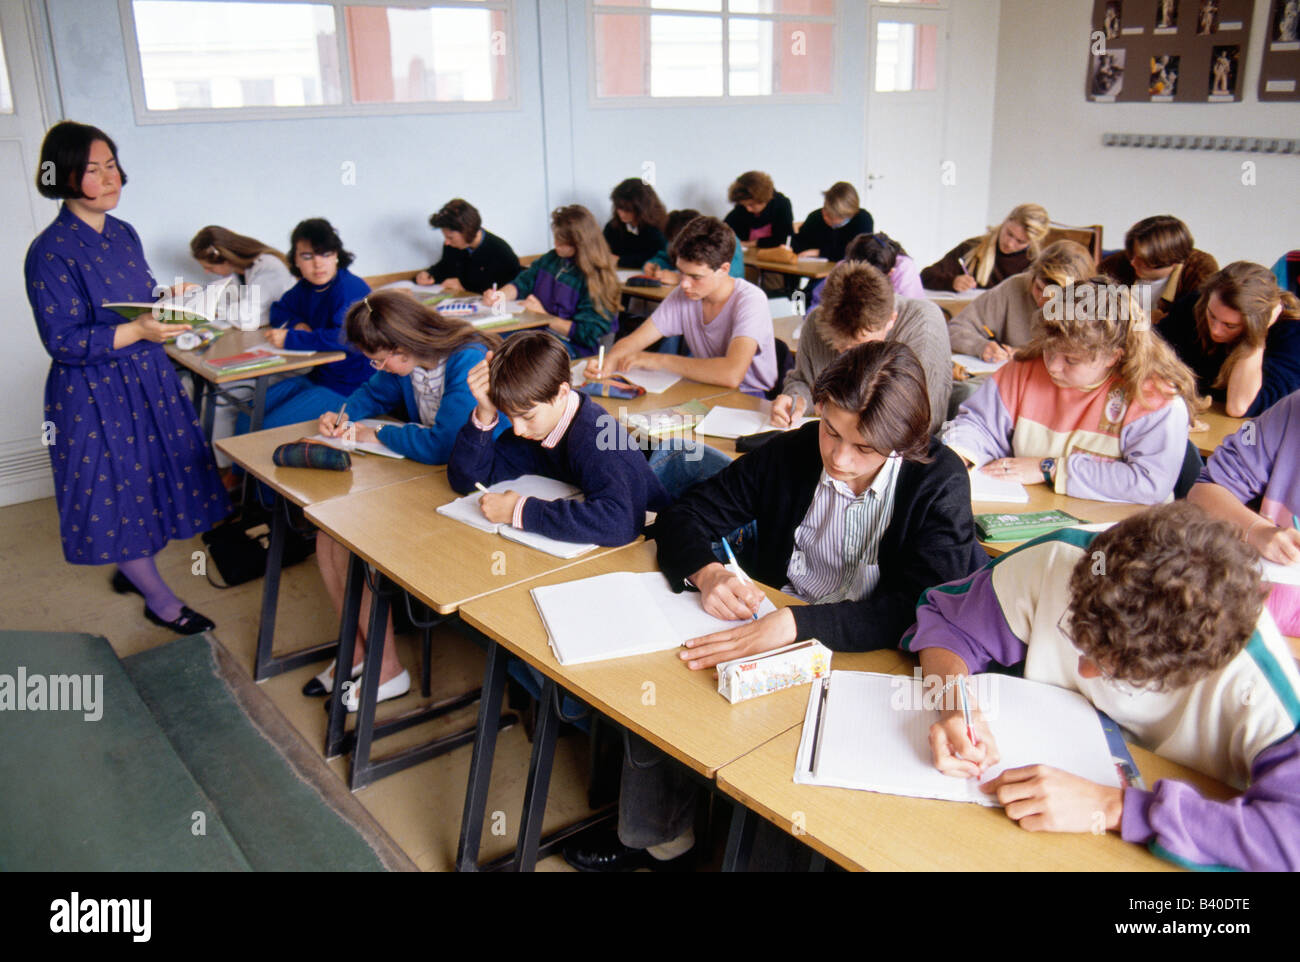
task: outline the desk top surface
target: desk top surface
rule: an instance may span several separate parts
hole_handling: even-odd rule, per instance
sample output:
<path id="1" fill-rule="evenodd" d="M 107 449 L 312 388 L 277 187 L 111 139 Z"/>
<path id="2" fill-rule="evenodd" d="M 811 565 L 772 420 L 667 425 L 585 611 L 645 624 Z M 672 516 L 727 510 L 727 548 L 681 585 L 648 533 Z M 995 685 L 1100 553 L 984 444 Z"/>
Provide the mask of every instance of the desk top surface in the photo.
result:
<path id="1" fill-rule="evenodd" d="M 794 262 L 771 260 L 764 257 L 761 250 L 752 248 L 745 251 L 744 262 L 747 266 L 765 270 L 818 279 L 826 277 L 836 265 L 828 261 L 817 259 L 807 259 Z"/>
<path id="2" fill-rule="evenodd" d="M 270 375 L 302 370 L 341 360 L 347 355 L 342 351 L 316 352 L 309 355 L 284 355 L 285 363 L 250 371 L 227 373 L 223 374 L 213 370 L 205 364 L 205 360 L 218 360 L 260 347 L 267 347 L 268 343 L 263 335 L 264 328 L 252 331 L 245 331 L 232 328 L 216 338 L 205 352 L 198 354 L 191 350 L 182 350 L 173 343 L 166 344 L 165 350 L 170 358 L 209 382 L 218 384 Z"/>
<path id="3" fill-rule="evenodd" d="M 547 633 L 529 593 L 529 588 L 621 571 L 657 571 L 654 544 L 643 542 L 464 606 L 460 617 L 559 683 L 562 687 L 701 774 L 712 778 L 717 769 L 801 722 L 809 691 L 805 685 L 731 705 L 718 691 L 713 670 L 693 671 L 685 667 L 675 650 L 563 667 L 550 649 Z M 886 671 L 907 661 L 900 652 L 877 652 L 867 661 L 874 670 Z M 764 589 L 777 606 L 800 602 L 772 589 Z M 598 630 L 617 631 L 617 625 L 603 625 Z"/>
<path id="4" fill-rule="evenodd" d="M 1215 401 L 1211 407 L 1197 416 L 1199 420 L 1206 423 L 1207 427 L 1205 431 L 1193 432 L 1189 435 L 1190 439 L 1197 447 L 1202 456 L 1207 457 L 1229 436 L 1237 432 L 1248 419 L 1231 417 L 1227 414 L 1222 402 Z"/>
<path id="5" fill-rule="evenodd" d="M 1149 507 L 1144 505 L 1086 500 L 1057 494 L 1045 484 L 1025 485 L 1030 498 L 1028 504 L 1015 504 L 972 501 L 972 514 L 1020 514 L 1057 509 L 1066 512 L 1086 523 L 1118 522 Z M 1005 553 L 1023 542 L 981 542 L 982 546 L 991 554 L 995 556 Z"/>

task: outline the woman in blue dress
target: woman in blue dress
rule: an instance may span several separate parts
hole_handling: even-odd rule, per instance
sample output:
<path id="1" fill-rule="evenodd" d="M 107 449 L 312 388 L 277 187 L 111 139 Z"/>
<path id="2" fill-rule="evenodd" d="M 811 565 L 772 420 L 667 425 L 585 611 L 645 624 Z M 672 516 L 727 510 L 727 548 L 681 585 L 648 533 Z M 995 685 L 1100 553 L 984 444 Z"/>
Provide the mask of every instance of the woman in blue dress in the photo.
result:
<path id="1" fill-rule="evenodd" d="M 229 504 L 198 419 L 161 345 L 166 337 L 189 326 L 166 323 L 145 313 L 131 322 L 101 305 L 114 302 L 152 302 L 158 292 L 135 229 L 106 213 L 116 207 L 127 178 L 118 166 L 115 143 L 96 127 L 64 121 L 49 130 L 42 145 L 37 186 L 42 195 L 64 201 L 56 220 L 31 243 L 25 262 L 26 287 L 40 337 L 52 360 L 45 391 L 45 417 L 53 426 L 51 457 L 65 558 L 72 564 L 118 564 L 113 587 L 142 594 L 147 619 L 184 635 L 213 628 L 213 622 L 183 604 L 162 578 L 153 559 L 169 540 L 191 538 L 227 516 Z"/>

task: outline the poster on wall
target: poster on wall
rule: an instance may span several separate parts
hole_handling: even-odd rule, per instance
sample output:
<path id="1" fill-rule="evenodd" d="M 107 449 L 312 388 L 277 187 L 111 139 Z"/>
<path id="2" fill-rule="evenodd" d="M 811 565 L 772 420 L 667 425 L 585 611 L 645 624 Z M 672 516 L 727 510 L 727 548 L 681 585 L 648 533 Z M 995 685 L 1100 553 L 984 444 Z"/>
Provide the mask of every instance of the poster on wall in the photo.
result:
<path id="1" fill-rule="evenodd" d="M 1300 0 L 1271 0 L 1262 59 L 1258 95 L 1260 101 L 1300 101 Z"/>
<path id="2" fill-rule="evenodd" d="M 1240 101 L 1254 0 L 1094 0 L 1086 86 L 1086 97 L 1091 102 L 1207 103 Z M 1279 68 L 1277 88 L 1283 100 L 1295 91 L 1296 68 Z M 1300 0 L 1273 0 L 1274 7 L 1300 6 Z"/>

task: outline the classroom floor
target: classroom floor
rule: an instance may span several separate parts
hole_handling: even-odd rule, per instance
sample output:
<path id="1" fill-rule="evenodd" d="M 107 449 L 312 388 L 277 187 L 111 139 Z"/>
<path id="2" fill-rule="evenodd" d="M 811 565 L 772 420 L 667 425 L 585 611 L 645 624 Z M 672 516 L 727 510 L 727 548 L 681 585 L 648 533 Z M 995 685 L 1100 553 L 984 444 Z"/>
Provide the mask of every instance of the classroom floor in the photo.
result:
<path id="1" fill-rule="evenodd" d="M 139 596 L 114 594 L 108 584 L 111 568 L 68 565 L 62 558 L 54 500 L 50 498 L 0 509 L 0 557 L 5 561 L 0 597 L 0 628 L 88 632 L 106 636 L 120 658 L 171 641 L 174 635 L 143 620 Z M 454 863 L 471 749 L 464 746 L 380 781 L 354 794 L 417 866 L 426 871 L 449 871 Z M 158 557 L 159 569 L 178 596 L 216 622 L 215 637 L 251 675 L 262 580 L 221 591 L 192 571 L 192 553 L 204 547 L 198 537 L 169 545 Z M 283 572 L 277 627 L 277 652 L 334 637 L 338 626 L 313 558 Z M 484 835 L 480 857 L 485 862 L 512 849 L 531 749 L 520 724 L 499 734 L 486 819 L 489 833 L 494 811 L 505 812 L 506 836 Z M 544 828 L 548 832 L 587 816 L 587 740 L 570 734 L 559 739 Z M 327 722 L 322 699 L 302 697 L 300 687 L 326 664 L 322 662 L 268 680 L 257 686 L 319 755 Z M 483 652 L 453 630 L 434 632 L 432 701 L 475 688 L 482 680 Z M 400 733 L 377 744 L 376 755 L 475 724 L 477 705 Z M 379 706 L 379 718 L 405 712 L 422 703 L 418 690 L 419 637 L 398 636 L 400 657 L 413 676 L 412 694 Z M 541 871 L 571 871 L 557 854 L 538 863 Z M 347 778 L 346 758 L 328 763 L 341 780 Z"/>

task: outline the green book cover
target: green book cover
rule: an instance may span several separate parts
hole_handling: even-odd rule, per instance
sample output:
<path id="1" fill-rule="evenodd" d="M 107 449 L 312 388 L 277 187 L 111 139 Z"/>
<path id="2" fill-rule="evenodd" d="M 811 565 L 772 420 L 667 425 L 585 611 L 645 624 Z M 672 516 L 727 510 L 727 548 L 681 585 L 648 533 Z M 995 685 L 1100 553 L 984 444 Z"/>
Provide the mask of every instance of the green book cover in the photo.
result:
<path id="1" fill-rule="evenodd" d="M 974 521 L 982 540 L 990 542 L 1023 541 L 1058 529 L 1084 523 L 1079 519 L 1062 510 L 1053 510 L 1023 513 L 990 513 L 974 515 Z"/>

